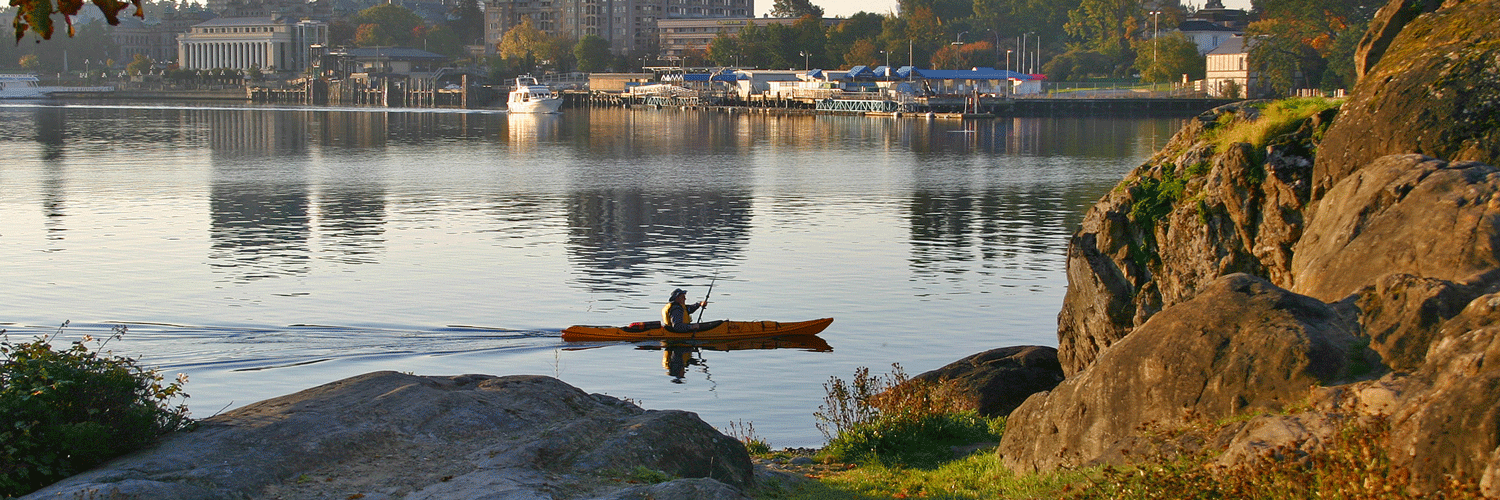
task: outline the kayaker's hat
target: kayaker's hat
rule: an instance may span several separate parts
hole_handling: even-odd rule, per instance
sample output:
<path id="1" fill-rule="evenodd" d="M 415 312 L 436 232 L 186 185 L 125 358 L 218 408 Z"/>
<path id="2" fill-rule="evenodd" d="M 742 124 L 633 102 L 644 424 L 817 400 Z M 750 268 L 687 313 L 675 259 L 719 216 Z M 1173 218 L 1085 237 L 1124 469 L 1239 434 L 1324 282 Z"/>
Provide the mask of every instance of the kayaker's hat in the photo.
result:
<path id="1" fill-rule="evenodd" d="M 678 288 L 674 290 L 669 297 L 669 301 L 675 300 L 678 296 L 684 296 L 687 294 L 686 290 Z"/>

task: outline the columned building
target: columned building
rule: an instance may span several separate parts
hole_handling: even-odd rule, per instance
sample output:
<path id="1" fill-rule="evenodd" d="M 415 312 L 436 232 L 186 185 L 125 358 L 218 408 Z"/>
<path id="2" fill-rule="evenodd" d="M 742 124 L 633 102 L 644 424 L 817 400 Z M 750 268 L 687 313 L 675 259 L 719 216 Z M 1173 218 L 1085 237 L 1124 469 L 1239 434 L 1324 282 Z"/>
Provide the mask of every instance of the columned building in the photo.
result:
<path id="1" fill-rule="evenodd" d="M 301 72 L 314 62 L 328 43 L 328 25 L 320 21 L 300 21 L 270 17 L 235 17 L 213 19 L 193 26 L 178 38 L 178 52 L 179 66 L 184 69 L 230 69 L 245 70 L 257 68 L 263 71 Z"/>

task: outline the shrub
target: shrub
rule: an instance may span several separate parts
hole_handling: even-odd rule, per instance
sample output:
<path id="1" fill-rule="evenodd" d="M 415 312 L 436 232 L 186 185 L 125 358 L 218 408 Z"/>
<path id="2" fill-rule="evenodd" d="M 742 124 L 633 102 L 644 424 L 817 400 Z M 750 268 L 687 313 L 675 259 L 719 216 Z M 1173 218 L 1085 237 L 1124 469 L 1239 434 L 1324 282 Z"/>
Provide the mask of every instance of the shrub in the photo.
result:
<path id="1" fill-rule="evenodd" d="M 108 337 L 99 341 L 87 335 L 64 350 L 54 350 L 51 341 L 67 326 L 66 322 L 56 333 L 16 344 L 0 329 L 0 444 L 0 497 L 22 495 L 145 445 L 166 432 L 182 429 L 190 422 L 186 405 L 171 406 L 172 399 L 188 397 L 181 389 L 186 380 L 184 375 L 167 384 L 155 369 L 142 368 L 132 359 L 100 351 L 110 340 L 122 338 L 127 328 L 117 325 Z"/>
<path id="2" fill-rule="evenodd" d="M 825 402 L 815 414 L 819 429 L 830 439 L 823 451 L 828 458 L 839 461 L 929 467 L 951 459 L 950 446 L 998 440 L 1003 427 L 1003 419 L 989 419 L 979 416 L 972 402 L 960 396 L 947 383 L 910 381 L 898 363 L 893 365 L 891 374 L 872 377 L 866 367 L 857 368 L 853 382 L 847 383 L 834 376 L 825 386 Z"/>

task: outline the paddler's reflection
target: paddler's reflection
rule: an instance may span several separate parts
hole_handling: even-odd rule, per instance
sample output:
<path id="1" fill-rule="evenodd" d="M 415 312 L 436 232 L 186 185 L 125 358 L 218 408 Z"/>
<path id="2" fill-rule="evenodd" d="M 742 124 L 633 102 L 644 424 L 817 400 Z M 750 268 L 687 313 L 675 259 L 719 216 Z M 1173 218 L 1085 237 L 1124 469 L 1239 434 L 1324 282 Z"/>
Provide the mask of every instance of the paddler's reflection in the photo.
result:
<path id="1" fill-rule="evenodd" d="M 686 368 L 691 365 L 696 365 L 701 364 L 701 360 L 693 356 L 698 350 L 692 347 L 669 347 L 664 348 L 663 366 L 667 371 L 668 375 L 673 378 L 672 382 L 681 384 L 685 375 Z"/>

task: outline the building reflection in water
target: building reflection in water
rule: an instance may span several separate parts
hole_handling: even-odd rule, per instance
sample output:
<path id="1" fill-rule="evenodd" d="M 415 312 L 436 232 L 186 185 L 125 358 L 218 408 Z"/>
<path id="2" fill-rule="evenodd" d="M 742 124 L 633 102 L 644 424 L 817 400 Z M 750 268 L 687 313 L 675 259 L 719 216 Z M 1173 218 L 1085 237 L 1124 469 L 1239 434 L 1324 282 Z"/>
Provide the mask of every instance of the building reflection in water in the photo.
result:
<path id="1" fill-rule="evenodd" d="M 41 159 L 44 164 L 46 173 L 42 180 L 42 208 L 48 240 L 64 240 L 66 229 L 63 222 L 66 215 L 66 181 L 67 175 L 65 163 L 61 161 L 65 147 L 67 115 L 63 107 L 38 107 L 34 115 L 37 142 L 42 145 Z"/>
<path id="2" fill-rule="evenodd" d="M 209 196 L 210 220 L 210 265 L 217 271 L 224 273 L 229 281 L 242 282 L 277 276 L 306 274 L 309 268 L 309 241 L 311 234 L 311 203 L 306 171 L 308 123 L 301 114 L 269 111 L 220 110 L 196 110 L 184 115 L 203 125 L 211 148 L 212 178 Z"/>
<path id="3" fill-rule="evenodd" d="M 597 190 L 572 193 L 568 214 L 569 230 L 568 249 L 576 267 L 586 273 L 578 280 L 593 291 L 644 295 L 643 286 L 658 282 L 650 276 L 663 272 L 675 279 L 686 281 L 707 278 L 703 270 L 740 257 L 748 243 L 751 225 L 752 199 L 748 191 L 685 193 L 648 193 L 638 190 Z"/>

